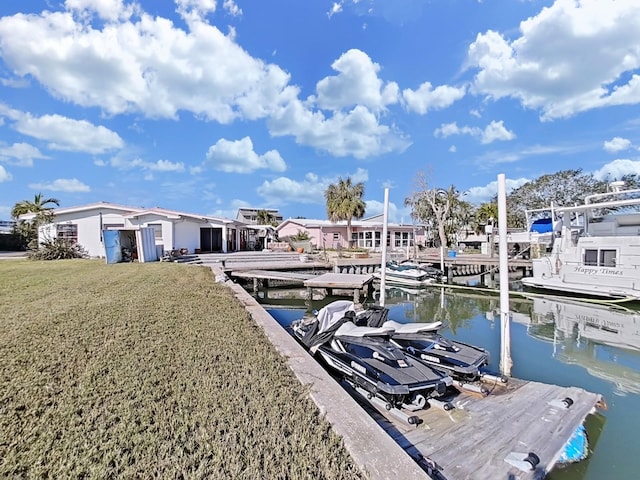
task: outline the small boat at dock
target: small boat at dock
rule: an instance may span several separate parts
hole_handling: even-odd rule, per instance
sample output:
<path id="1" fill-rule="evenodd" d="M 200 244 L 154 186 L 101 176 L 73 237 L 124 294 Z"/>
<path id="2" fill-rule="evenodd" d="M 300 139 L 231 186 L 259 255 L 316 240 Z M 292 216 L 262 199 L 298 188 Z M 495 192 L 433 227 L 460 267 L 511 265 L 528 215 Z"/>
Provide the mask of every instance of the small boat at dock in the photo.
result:
<path id="1" fill-rule="evenodd" d="M 399 263 L 392 261 L 386 263 L 385 274 L 385 281 L 391 284 L 416 287 L 425 286 L 435 283 L 441 283 L 443 276 L 443 272 L 428 263 L 423 264 L 409 261 Z M 382 276 L 381 268 L 374 272 L 374 278 L 381 279 Z"/>

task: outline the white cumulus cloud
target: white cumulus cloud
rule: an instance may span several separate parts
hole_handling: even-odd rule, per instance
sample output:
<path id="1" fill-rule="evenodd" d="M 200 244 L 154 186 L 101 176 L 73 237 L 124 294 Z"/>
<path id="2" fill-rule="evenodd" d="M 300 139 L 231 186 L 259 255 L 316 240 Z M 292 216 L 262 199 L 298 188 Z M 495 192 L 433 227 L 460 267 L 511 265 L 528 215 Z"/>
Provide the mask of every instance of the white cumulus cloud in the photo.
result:
<path id="1" fill-rule="evenodd" d="M 338 177 L 320 177 L 313 173 L 307 173 L 302 181 L 295 180 L 285 177 L 279 177 L 270 181 L 266 181 L 257 189 L 257 193 L 267 200 L 271 204 L 293 204 L 297 203 L 308 204 L 321 204 L 325 203 L 324 193 L 328 186 L 338 181 Z M 350 177 L 353 183 L 366 182 L 368 179 L 368 173 L 366 169 L 358 168 L 355 173 L 344 175 L 342 178 Z"/>
<path id="2" fill-rule="evenodd" d="M 91 191 L 90 187 L 79 180 L 75 178 L 71 179 L 57 179 L 51 182 L 33 183 L 29 184 L 29 188 L 36 190 L 71 192 L 80 192 L 82 193 Z"/>
<path id="3" fill-rule="evenodd" d="M 80 16 L 85 18 L 89 15 L 93 13 L 97 14 L 99 18 L 110 21 L 115 21 L 119 19 L 125 19 L 131 16 L 135 8 L 135 4 L 125 5 L 123 0 L 65 0 L 65 4 L 66 8 Z"/>
<path id="4" fill-rule="evenodd" d="M 1 164 L 0 167 L 0 183 L 12 180 L 12 176 Z"/>
<path id="5" fill-rule="evenodd" d="M 498 185 L 497 179 L 483 186 L 476 186 L 469 188 L 466 192 L 465 200 L 477 205 L 489 201 L 497 195 Z M 517 179 L 505 178 L 506 192 L 508 194 L 515 189 L 531 181 L 531 179 L 522 177 Z"/>
<path id="6" fill-rule="evenodd" d="M 614 153 L 630 149 L 632 146 L 632 142 L 627 139 L 619 137 L 614 137 L 613 139 L 604 142 L 604 147 L 603 145 L 604 150 L 610 153 Z"/>
<path id="7" fill-rule="evenodd" d="M 398 102 L 398 85 L 394 82 L 384 83 L 378 76 L 381 67 L 372 61 L 367 54 L 357 49 L 351 49 L 344 53 L 332 64 L 332 68 L 340 73 L 336 76 L 326 77 L 318 82 L 316 87 L 317 93 L 317 104 L 322 108 L 336 110 L 362 105 L 374 111 L 381 111 L 388 105 Z"/>
<path id="8" fill-rule="evenodd" d="M 119 170 L 132 170 L 137 169 L 150 172 L 181 172 L 185 171 L 185 166 L 183 162 L 173 162 L 166 160 L 158 160 L 154 162 L 144 160 L 138 157 L 132 158 L 128 158 L 124 155 L 116 155 L 107 161 L 99 160 L 94 161 L 94 164 L 98 166 L 110 166 Z M 146 177 L 150 179 L 154 177 Z"/>
<path id="9" fill-rule="evenodd" d="M 488 144 L 497 141 L 506 141 L 514 139 L 516 135 L 505 127 L 503 121 L 492 121 L 483 129 L 476 127 L 471 127 L 467 126 L 459 127 L 456 122 L 442 125 L 434 131 L 434 137 L 445 138 L 454 135 L 469 135 L 473 137 L 479 138 L 482 144 Z"/>
<path id="10" fill-rule="evenodd" d="M 326 117 L 320 112 L 309 111 L 300 101 L 292 101 L 273 114 L 268 124 L 270 132 L 273 136 L 294 135 L 297 144 L 312 146 L 317 149 L 324 150 L 337 157 L 352 156 L 359 159 L 391 152 L 402 152 L 410 145 L 411 141 L 395 128 L 380 123 L 379 118 L 364 106 L 357 106 L 349 112 L 335 112 L 332 116 Z"/>
<path id="11" fill-rule="evenodd" d="M 76 120 L 56 114 L 37 117 L 28 113 L 9 108 L 5 104 L 0 104 L 0 116 L 4 116 L 14 122 L 10 126 L 20 133 L 42 141 L 48 142 L 48 148 L 54 150 L 81 152 L 96 154 L 104 153 L 110 150 L 119 149 L 124 146 L 124 142 L 118 134 L 103 126 L 97 126 L 85 120 Z"/>
<path id="12" fill-rule="evenodd" d="M 206 157 L 207 159 L 206 163 L 216 169 L 227 172 L 244 173 L 251 173 L 260 169 L 265 169 L 278 172 L 286 171 L 286 164 L 277 150 L 271 150 L 261 155 L 257 154 L 254 150 L 251 138 L 247 136 L 240 140 L 234 141 L 223 139 L 218 140 L 215 144 L 209 147 Z"/>
<path id="13" fill-rule="evenodd" d="M 571 116 L 591 109 L 616 105 L 632 105 L 640 102 L 640 76 L 637 71 L 640 66 L 640 11 L 637 0 L 556 0 L 553 4 L 542 9 L 539 14 L 521 22 L 518 37 L 511 39 L 493 30 L 479 34 L 468 50 L 468 66 L 477 70 L 474 80 L 473 92 L 495 98 L 511 97 L 520 101 L 523 106 L 541 111 L 541 117 L 546 120 Z"/>
<path id="14" fill-rule="evenodd" d="M 228 12 L 230 15 L 235 16 L 239 16 L 243 14 L 242 9 L 238 7 L 234 0 L 224 0 L 223 5 L 224 10 Z"/>
<path id="15" fill-rule="evenodd" d="M 425 82 L 416 90 L 406 89 L 401 93 L 406 105 L 407 110 L 423 115 L 430 110 L 434 110 L 443 109 L 453 104 L 454 102 L 463 98 L 466 92 L 466 87 L 454 87 L 443 85 L 433 88 L 430 82 Z"/>
<path id="16" fill-rule="evenodd" d="M 21 143 L 15 143 L 9 146 L 0 145 L 0 160 L 18 166 L 25 167 L 29 167 L 33 166 L 33 161 L 37 159 L 48 159 L 49 157 L 41 153 L 39 149 L 27 143 L 19 142 Z"/>
<path id="17" fill-rule="evenodd" d="M 593 172 L 594 177 L 600 180 L 613 180 L 620 179 L 623 175 L 632 174 L 640 175 L 640 160 L 622 159 L 617 159 L 606 164 L 601 168 Z"/>

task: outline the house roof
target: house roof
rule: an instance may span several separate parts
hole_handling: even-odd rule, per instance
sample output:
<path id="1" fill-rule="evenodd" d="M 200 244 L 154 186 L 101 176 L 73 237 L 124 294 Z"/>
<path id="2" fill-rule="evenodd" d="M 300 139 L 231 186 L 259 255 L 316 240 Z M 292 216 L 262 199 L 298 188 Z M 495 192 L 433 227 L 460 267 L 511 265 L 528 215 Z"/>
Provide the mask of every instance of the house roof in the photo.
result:
<path id="1" fill-rule="evenodd" d="M 172 219 L 178 219 L 186 217 L 200 220 L 209 221 L 216 220 L 214 221 L 232 222 L 231 220 L 211 217 L 203 215 L 189 213 L 165 209 L 158 207 L 151 208 L 129 213 L 124 217 L 131 218 L 135 218 L 147 215 L 154 215 L 163 216 Z"/>
<path id="2" fill-rule="evenodd" d="M 289 218 L 281 223 L 276 229 L 278 231 L 288 224 L 294 224 L 306 228 L 335 227 L 346 227 L 348 222 L 344 221 L 332 222 L 330 220 L 310 219 L 293 219 Z M 351 222 L 352 227 L 362 227 L 383 226 L 383 218 L 370 217 L 369 219 L 359 220 L 355 220 Z M 405 227 L 413 227 L 413 225 L 391 223 L 387 225 L 396 228 Z"/>
<path id="3" fill-rule="evenodd" d="M 243 212 L 250 213 L 254 212 L 256 213 L 259 211 L 263 210 L 270 213 L 274 212 L 278 213 L 278 209 L 268 208 L 258 208 L 246 207 L 242 207 L 238 209 L 238 212 Z"/>
<path id="4" fill-rule="evenodd" d="M 64 208 L 57 208 L 52 210 L 53 214 L 57 216 L 72 213 L 80 213 L 84 212 L 97 211 L 105 209 L 120 211 L 125 218 L 135 218 L 147 215 L 157 215 L 172 219 L 189 218 L 211 222 L 231 224 L 239 224 L 236 220 L 177 211 L 165 209 L 159 207 L 147 208 L 142 208 L 126 206 L 107 202 L 96 202 L 96 203 Z M 36 214 L 31 213 L 20 216 L 20 218 L 26 220 L 30 220 L 34 218 Z"/>
<path id="5" fill-rule="evenodd" d="M 156 207 L 138 210 L 124 216 L 128 218 L 135 218 L 147 215 L 156 215 L 163 216 L 169 219 L 189 218 L 207 222 L 227 224 L 244 225 L 243 223 L 232 219 L 220 217 L 216 217 L 192 213 L 172 210 Z"/>
<path id="6" fill-rule="evenodd" d="M 101 201 L 99 202 L 83 205 L 63 208 L 56 208 L 51 211 L 56 215 L 62 215 L 70 213 L 78 213 L 87 211 L 105 209 L 118 210 L 124 213 L 128 213 L 143 210 L 140 208 L 126 206 L 108 202 Z M 32 220 L 36 215 L 35 213 L 28 213 L 20 216 L 20 219 L 25 220 Z"/>

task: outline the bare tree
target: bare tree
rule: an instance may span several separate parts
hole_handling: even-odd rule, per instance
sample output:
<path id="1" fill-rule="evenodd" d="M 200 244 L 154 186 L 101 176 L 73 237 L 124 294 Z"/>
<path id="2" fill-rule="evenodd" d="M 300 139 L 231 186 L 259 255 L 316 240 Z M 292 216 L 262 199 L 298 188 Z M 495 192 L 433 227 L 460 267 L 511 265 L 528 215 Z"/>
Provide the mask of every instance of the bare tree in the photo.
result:
<path id="1" fill-rule="evenodd" d="M 448 189 L 436 188 L 430 188 L 426 175 L 422 172 L 418 172 L 415 182 L 416 190 L 410 196 L 405 199 L 405 206 L 410 206 L 412 210 L 411 214 L 412 218 L 420 222 L 427 224 L 434 221 L 438 231 L 439 240 L 441 245 L 446 248 L 449 244 L 447 236 L 447 222 L 450 218 L 453 204 L 458 200 L 458 192 L 452 184 Z"/>

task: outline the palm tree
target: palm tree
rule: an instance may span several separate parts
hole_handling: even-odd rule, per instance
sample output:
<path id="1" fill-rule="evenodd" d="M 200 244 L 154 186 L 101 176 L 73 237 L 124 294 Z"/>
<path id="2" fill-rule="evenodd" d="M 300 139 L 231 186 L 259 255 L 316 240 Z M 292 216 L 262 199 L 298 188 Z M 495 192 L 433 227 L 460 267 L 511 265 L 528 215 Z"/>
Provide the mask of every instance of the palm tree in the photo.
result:
<path id="1" fill-rule="evenodd" d="M 13 208 L 11 214 L 13 219 L 18 220 L 21 215 L 29 213 L 35 213 L 36 215 L 43 213 L 49 213 L 55 208 L 48 204 L 54 204 L 58 207 L 60 203 L 59 200 L 54 198 L 43 198 L 42 193 L 35 194 L 34 201 L 24 200 L 16 203 Z"/>
<path id="2" fill-rule="evenodd" d="M 53 213 L 54 207 L 50 205 L 59 206 L 59 200 L 55 198 L 43 198 L 42 193 L 35 194 L 34 201 L 24 200 L 16 203 L 12 209 L 11 216 L 17 221 L 15 231 L 22 239 L 23 245 L 32 249 L 36 249 L 38 245 L 38 226 L 51 223 L 53 219 Z M 31 213 L 36 215 L 31 222 L 19 220 L 19 216 Z"/>
<path id="3" fill-rule="evenodd" d="M 260 225 L 270 225 L 273 220 L 273 216 L 266 210 L 262 209 L 257 211 L 256 220 L 257 224 Z"/>
<path id="4" fill-rule="evenodd" d="M 327 214 L 331 222 L 337 222 L 345 219 L 347 223 L 347 240 L 351 247 L 351 222 L 353 218 L 359 219 L 364 216 L 366 205 L 362 198 L 364 194 L 364 184 L 361 182 L 354 184 L 349 176 L 345 181 L 340 177 L 337 184 L 330 184 L 325 191 L 325 195 L 327 210 Z"/>
<path id="5" fill-rule="evenodd" d="M 492 222 L 497 221 L 498 215 L 498 209 L 497 202 L 492 201 L 490 202 L 486 202 L 482 204 L 477 208 L 476 213 L 476 224 L 478 228 L 477 233 L 485 233 L 478 230 L 483 226 L 488 225 Z"/>

